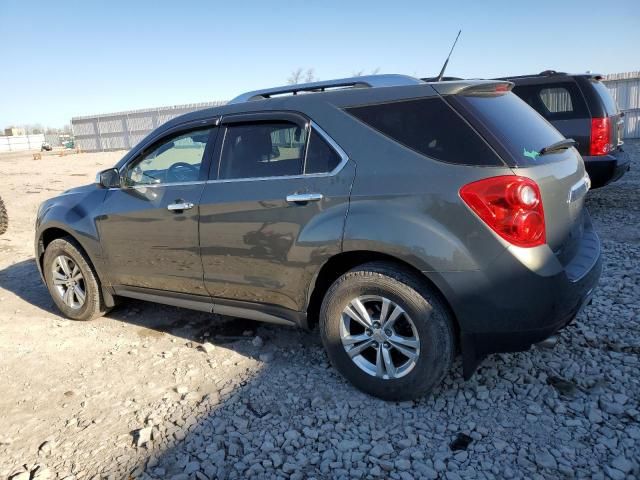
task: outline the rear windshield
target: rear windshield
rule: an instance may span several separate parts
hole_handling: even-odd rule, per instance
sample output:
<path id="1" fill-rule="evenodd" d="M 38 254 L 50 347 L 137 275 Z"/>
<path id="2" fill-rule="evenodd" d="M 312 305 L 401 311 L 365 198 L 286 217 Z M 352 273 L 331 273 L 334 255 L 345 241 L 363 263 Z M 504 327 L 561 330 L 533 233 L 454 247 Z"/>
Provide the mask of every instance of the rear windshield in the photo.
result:
<path id="1" fill-rule="evenodd" d="M 472 165 L 504 165 L 497 156 L 478 134 L 440 97 L 431 97 L 347 108 L 346 111 L 366 124 L 397 142 L 428 157 L 449 163 Z"/>
<path id="2" fill-rule="evenodd" d="M 528 166 L 552 161 L 558 156 L 551 154 L 542 157 L 538 154 L 541 149 L 565 138 L 557 130 L 533 109 L 513 93 L 497 95 L 459 95 L 455 97 L 457 101 L 494 134 L 502 145 L 512 156 L 517 166 Z"/>
<path id="3" fill-rule="evenodd" d="M 604 107 L 608 116 L 614 115 L 618 113 L 618 108 L 615 101 L 607 87 L 603 83 L 599 81 L 591 81 L 591 83 L 601 99 Z"/>

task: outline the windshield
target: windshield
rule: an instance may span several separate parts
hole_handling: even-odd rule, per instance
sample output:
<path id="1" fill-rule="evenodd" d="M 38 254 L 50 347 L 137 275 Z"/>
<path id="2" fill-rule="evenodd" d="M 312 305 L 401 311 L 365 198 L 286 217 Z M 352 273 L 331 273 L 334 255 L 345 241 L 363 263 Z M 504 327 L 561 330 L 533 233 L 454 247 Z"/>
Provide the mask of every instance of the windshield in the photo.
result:
<path id="1" fill-rule="evenodd" d="M 497 95 L 463 95 L 455 98 L 492 132 L 503 146 L 512 154 L 517 166 L 526 166 L 547 163 L 554 160 L 555 155 L 551 154 L 540 156 L 540 150 L 565 138 L 558 131 L 531 107 L 513 93 L 508 93 Z"/>

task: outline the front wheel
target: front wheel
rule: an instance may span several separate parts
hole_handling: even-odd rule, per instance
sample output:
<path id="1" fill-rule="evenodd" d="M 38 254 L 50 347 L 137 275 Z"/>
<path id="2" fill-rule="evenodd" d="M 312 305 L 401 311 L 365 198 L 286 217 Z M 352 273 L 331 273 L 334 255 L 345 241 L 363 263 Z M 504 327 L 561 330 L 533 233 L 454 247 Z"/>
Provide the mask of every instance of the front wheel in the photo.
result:
<path id="1" fill-rule="evenodd" d="M 438 297 L 419 277 L 387 263 L 376 262 L 357 267 L 338 278 L 327 292 L 321 308 L 320 325 L 322 340 L 331 362 L 337 370 L 360 390 L 386 400 L 406 400 L 423 396 L 440 383 L 450 367 L 455 354 L 455 339 L 451 316 Z"/>
<path id="2" fill-rule="evenodd" d="M 43 271 L 47 287 L 56 305 L 65 316 L 74 320 L 92 320 L 105 314 L 108 309 L 105 307 L 101 292 L 98 278 L 87 256 L 76 242 L 70 237 L 53 240 L 48 246 L 45 251 L 43 263 Z"/>

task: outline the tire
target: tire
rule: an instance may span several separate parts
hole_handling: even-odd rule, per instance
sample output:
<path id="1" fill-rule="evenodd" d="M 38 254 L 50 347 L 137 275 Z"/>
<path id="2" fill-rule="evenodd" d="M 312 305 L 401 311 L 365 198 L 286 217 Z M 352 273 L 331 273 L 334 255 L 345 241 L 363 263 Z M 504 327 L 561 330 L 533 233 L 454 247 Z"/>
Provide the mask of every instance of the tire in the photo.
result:
<path id="1" fill-rule="evenodd" d="M 109 310 L 105 306 L 98 277 L 89 259 L 77 242 L 72 237 L 64 237 L 53 241 L 46 247 L 43 263 L 43 271 L 47 287 L 57 308 L 67 317 L 74 320 L 87 321 L 103 316 Z M 75 268 L 73 270 L 76 285 L 85 292 L 84 301 L 80 303 L 80 298 L 73 287 L 74 292 L 70 303 L 75 303 L 75 307 L 68 304 L 63 297 L 64 295 L 54 281 L 54 270 L 64 274 L 61 263 L 57 263 L 59 258 L 67 259 L 67 269 L 72 265 L 76 265 L 83 279 L 79 280 Z M 69 289 L 68 285 L 59 286 L 65 291 Z M 59 276 L 55 277 L 60 280 Z"/>
<path id="2" fill-rule="evenodd" d="M 7 231 L 8 227 L 8 216 L 4 203 L 0 197 L 0 235 L 4 234 Z"/>
<path id="3" fill-rule="evenodd" d="M 320 330 L 323 344 L 334 367 L 357 388 L 369 394 L 385 400 L 408 400 L 420 397 L 428 393 L 440 383 L 449 370 L 454 359 L 456 346 L 452 317 L 448 310 L 424 280 L 389 263 L 377 262 L 362 265 L 340 276 L 328 290 L 323 301 L 320 314 Z M 363 329 L 363 324 L 354 321 L 351 316 L 344 313 L 346 307 L 352 307 L 351 313 L 357 310 L 353 299 L 361 299 L 360 303 L 370 314 L 369 320 L 382 320 L 383 302 L 390 302 L 386 319 L 392 319 L 396 305 L 402 311 L 393 324 L 393 329 L 375 328 Z M 346 349 L 361 346 L 371 339 L 377 340 L 353 360 Z M 354 334 L 347 338 L 369 338 L 361 343 L 346 347 L 342 344 L 345 332 Z M 397 344 L 411 354 L 413 360 L 396 349 Z M 410 337 L 413 344 L 411 348 L 404 347 Z M 358 328 L 362 329 L 362 333 L 353 333 Z M 358 365 L 366 365 L 367 371 Z"/>

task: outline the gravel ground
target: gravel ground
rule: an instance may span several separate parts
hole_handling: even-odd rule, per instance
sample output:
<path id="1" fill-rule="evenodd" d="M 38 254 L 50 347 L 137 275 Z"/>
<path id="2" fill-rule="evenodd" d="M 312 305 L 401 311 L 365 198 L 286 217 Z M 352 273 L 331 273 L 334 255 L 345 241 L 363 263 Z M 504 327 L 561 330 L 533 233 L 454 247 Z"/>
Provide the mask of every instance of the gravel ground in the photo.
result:
<path id="1" fill-rule="evenodd" d="M 0 478 L 113 478 L 202 479 L 225 478 L 429 478 L 463 479 L 484 478 L 638 478 L 640 474 L 640 322 L 640 201 L 640 142 L 628 142 L 634 157 L 633 170 L 616 184 L 590 193 L 587 202 L 603 242 L 606 269 L 592 303 L 561 335 L 555 348 L 489 357 L 470 381 L 463 382 L 459 360 L 439 390 L 417 402 L 387 403 L 357 392 L 331 369 L 316 334 L 234 319 L 217 318 L 174 308 L 131 301 L 105 317 L 89 324 L 69 322 L 58 316 L 33 266 L 30 233 L 35 206 L 9 203 L 10 215 L 18 216 L 7 235 L 0 237 L 0 413 Z M 20 179 L 28 178 L 43 198 L 55 193 L 44 191 L 41 168 L 0 161 L 0 165 L 16 175 L 10 184 L 0 178 L 0 196 L 20 187 Z M 83 156 L 72 168 L 92 173 L 118 156 Z M 51 165 L 65 187 L 71 186 L 69 162 L 51 157 Z"/>

